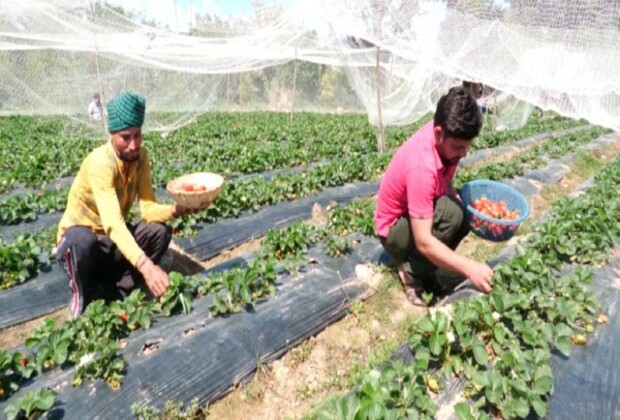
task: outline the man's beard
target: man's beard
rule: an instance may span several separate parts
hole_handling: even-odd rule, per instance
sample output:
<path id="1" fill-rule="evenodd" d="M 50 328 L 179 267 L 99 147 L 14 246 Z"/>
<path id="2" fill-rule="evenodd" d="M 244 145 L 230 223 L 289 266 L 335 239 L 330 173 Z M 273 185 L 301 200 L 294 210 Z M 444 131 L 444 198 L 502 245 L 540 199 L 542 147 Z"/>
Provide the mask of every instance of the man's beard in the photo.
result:
<path id="1" fill-rule="evenodd" d="M 125 152 L 121 153 L 118 153 L 118 155 L 119 159 L 123 161 L 123 162 L 130 163 L 137 161 L 139 158 L 139 151 L 136 151 L 135 155 L 131 155 Z"/>
<path id="2" fill-rule="evenodd" d="M 460 162 L 461 158 L 459 157 L 449 160 L 450 159 L 446 159 L 440 156 L 441 161 L 444 166 L 452 166 L 456 165 Z"/>

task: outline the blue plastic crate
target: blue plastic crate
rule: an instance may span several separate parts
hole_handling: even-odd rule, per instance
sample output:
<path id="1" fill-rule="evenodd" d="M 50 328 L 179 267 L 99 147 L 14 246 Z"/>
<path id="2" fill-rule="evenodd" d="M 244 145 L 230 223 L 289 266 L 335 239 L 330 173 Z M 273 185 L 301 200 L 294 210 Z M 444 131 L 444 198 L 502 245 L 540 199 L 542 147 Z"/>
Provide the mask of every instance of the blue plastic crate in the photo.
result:
<path id="1" fill-rule="evenodd" d="M 475 180 L 464 185 L 460 192 L 461 198 L 466 209 L 466 215 L 467 221 L 472 232 L 485 239 L 498 242 L 505 241 L 511 238 L 517 230 L 519 226 L 529 215 L 529 206 L 524 196 L 515 189 L 507 185 L 498 182 L 487 180 Z M 520 216 L 514 220 L 503 220 L 490 217 L 483 214 L 474 209 L 471 205 L 475 200 L 484 196 L 495 202 L 504 201 L 508 209 L 516 212 Z"/>

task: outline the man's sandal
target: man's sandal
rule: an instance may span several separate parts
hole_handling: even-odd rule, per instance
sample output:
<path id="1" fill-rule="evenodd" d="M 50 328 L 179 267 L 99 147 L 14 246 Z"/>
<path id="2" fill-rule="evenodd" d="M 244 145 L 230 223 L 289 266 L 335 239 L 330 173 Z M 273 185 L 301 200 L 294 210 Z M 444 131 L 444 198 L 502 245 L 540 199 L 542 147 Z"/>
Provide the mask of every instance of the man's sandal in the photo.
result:
<path id="1" fill-rule="evenodd" d="M 425 307 L 426 305 L 422 298 L 422 296 L 425 291 L 423 286 L 421 282 L 413 278 L 406 273 L 401 265 L 398 270 L 398 274 L 401 281 L 402 282 L 407 300 L 414 306 Z"/>

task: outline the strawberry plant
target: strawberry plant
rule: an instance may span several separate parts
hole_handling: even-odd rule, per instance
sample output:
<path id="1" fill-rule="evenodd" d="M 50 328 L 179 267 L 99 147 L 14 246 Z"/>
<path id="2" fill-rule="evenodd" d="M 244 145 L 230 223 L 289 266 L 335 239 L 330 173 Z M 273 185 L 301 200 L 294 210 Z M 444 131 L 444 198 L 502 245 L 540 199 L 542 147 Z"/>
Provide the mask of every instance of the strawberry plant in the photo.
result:
<path id="1" fill-rule="evenodd" d="M 56 400 L 57 393 L 50 389 L 42 389 L 40 390 L 27 392 L 23 397 L 18 400 L 13 404 L 10 405 L 4 410 L 8 420 L 39 418 L 44 412 L 52 408 Z"/>
<path id="2" fill-rule="evenodd" d="M 0 224 L 7 225 L 12 224 L 16 224 L 20 222 L 32 221 L 36 219 L 36 206 L 33 202 L 32 195 L 19 196 L 15 195 L 0 200 Z"/>
<path id="3" fill-rule="evenodd" d="M 166 181 L 184 173 L 208 169 L 228 176 L 235 173 L 259 172 L 275 168 L 286 168 L 334 157 L 341 158 L 353 153 L 365 153 L 376 148 L 375 130 L 362 115 L 322 115 L 299 113 L 293 126 L 289 124 L 287 115 L 274 113 L 209 113 L 201 117 L 196 123 L 183 127 L 164 138 L 156 133 L 145 133 L 145 138 L 152 155 L 152 162 L 158 166 L 153 172 L 155 184 L 163 187 Z M 0 166 L 7 177 L 0 182 L 0 187 L 9 190 L 16 181 L 36 187 L 65 176 L 74 176 L 82 159 L 92 148 L 93 132 L 74 127 L 69 131 L 64 130 L 67 121 L 37 117 L 2 117 L 0 136 Z M 492 147 L 537 133 L 583 124 L 583 122 L 560 118 L 538 120 L 532 117 L 525 127 L 515 131 L 484 134 L 477 139 L 473 147 Z M 393 150 L 430 118 L 430 114 L 412 125 L 386 128 L 387 146 Z M 22 145 L 17 140 L 25 130 L 38 147 L 34 151 L 30 145 Z M 178 156 L 184 156 L 184 163 L 177 162 Z M 65 147 L 68 141 L 72 147 Z"/>
<path id="4" fill-rule="evenodd" d="M 38 272 L 40 266 L 39 257 L 41 253 L 41 249 L 35 240 L 28 232 L 17 237 L 11 244 L 7 244 L 0 240 L 0 289 L 7 289 L 13 286 L 24 282 Z"/>
<path id="5" fill-rule="evenodd" d="M 132 413 L 136 420 L 206 420 L 208 413 L 208 407 L 201 407 L 197 398 L 194 398 L 186 408 L 183 403 L 171 401 L 166 401 L 162 410 L 161 411 L 153 407 L 141 407 L 137 404 L 132 405 Z"/>
<path id="6" fill-rule="evenodd" d="M 255 301 L 261 298 L 274 296 L 276 292 L 276 288 L 275 284 L 277 276 L 275 259 L 266 255 L 261 258 L 258 258 L 248 263 L 245 275 L 246 280 L 249 282 L 252 301 Z"/>
<path id="7" fill-rule="evenodd" d="M 372 216 L 374 212 L 375 202 L 369 199 L 367 200 L 356 200 L 344 207 L 337 207 L 331 212 L 327 230 L 336 234 L 343 235 L 358 231 L 367 236 L 374 236 L 374 222 Z"/>
<path id="8" fill-rule="evenodd" d="M 429 386 L 423 375 L 426 369 L 419 365 L 405 365 L 400 361 L 387 366 L 383 371 L 373 370 L 366 375 L 354 394 L 348 397 L 336 399 L 329 403 L 317 413 L 317 419 L 374 419 L 385 418 L 389 419 L 406 418 L 433 419 L 436 411 L 436 407 L 428 392 Z"/>
<path id="9" fill-rule="evenodd" d="M 349 253 L 352 249 L 352 243 L 348 240 L 344 238 L 338 237 L 327 236 L 324 241 L 326 245 L 327 254 L 333 257 L 343 256 Z"/>
<path id="10" fill-rule="evenodd" d="M 137 328 L 149 329 L 157 309 L 157 304 L 151 300 L 147 300 L 144 292 L 135 290 L 120 303 L 111 302 L 109 309 L 112 314 L 113 322 L 118 323 L 117 319 L 121 321 L 120 325 L 123 330 L 133 331 Z M 127 316 L 127 322 L 124 321 L 125 316 Z"/>
<path id="11" fill-rule="evenodd" d="M 34 368 L 32 357 L 25 354 L 20 351 L 16 351 L 11 354 L 3 350 L 0 350 L 0 398 L 13 393 L 18 390 L 21 383 L 26 380 L 32 377 L 35 369 Z"/>
<path id="12" fill-rule="evenodd" d="M 168 289 L 161 298 L 159 304 L 157 311 L 162 313 L 166 317 L 170 316 L 175 313 L 180 312 L 187 314 L 191 312 L 192 308 L 192 302 L 191 304 L 194 286 L 192 281 L 186 281 L 185 277 L 178 273 L 172 272 L 169 276 L 170 285 Z"/>
<path id="13" fill-rule="evenodd" d="M 272 230 L 267 233 L 263 242 L 263 246 L 264 250 L 272 255 L 279 260 L 283 259 L 292 254 L 293 255 L 306 252 L 309 246 L 318 240 L 317 231 L 310 225 L 300 222 L 279 230 Z"/>
<path id="14" fill-rule="evenodd" d="M 39 374 L 54 367 L 72 364 L 77 366 L 73 381 L 74 386 L 80 386 L 86 378 L 103 377 L 111 387 L 115 388 L 120 386 L 124 370 L 124 362 L 119 353 L 118 340 L 125 337 L 133 330 L 140 326 L 148 328 L 157 305 L 153 302 L 146 302 L 144 292 L 135 291 L 122 302 L 113 302 L 107 307 L 102 300 L 90 304 L 80 318 L 63 323 L 60 328 L 56 328 L 52 319 L 48 319 L 30 335 L 26 342 L 26 348 L 31 350 L 33 354 L 27 355 L 15 351 L 12 356 L 0 352 L 0 382 L 3 392 L 15 392 L 23 381 L 31 377 L 34 373 Z"/>
<path id="15" fill-rule="evenodd" d="M 212 303 L 210 309 L 211 316 L 216 316 L 236 312 L 247 306 L 253 306 L 256 300 L 268 296 L 273 296 L 276 290 L 275 285 L 276 276 L 275 259 L 265 256 L 265 258 L 257 258 L 250 262 L 246 268 L 237 267 L 217 274 L 212 277 L 200 287 L 204 288 L 208 285 L 214 294 Z"/>

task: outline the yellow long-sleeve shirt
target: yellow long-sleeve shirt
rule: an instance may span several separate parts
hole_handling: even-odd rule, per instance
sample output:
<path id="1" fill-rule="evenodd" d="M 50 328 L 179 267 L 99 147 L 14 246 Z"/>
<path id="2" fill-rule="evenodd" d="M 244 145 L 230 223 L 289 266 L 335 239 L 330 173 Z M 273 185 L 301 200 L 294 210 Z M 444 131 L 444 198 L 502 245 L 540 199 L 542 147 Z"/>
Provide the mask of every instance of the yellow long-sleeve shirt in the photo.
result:
<path id="1" fill-rule="evenodd" d="M 95 233 L 109 236 L 124 257 L 134 266 L 143 252 L 127 228 L 125 221 L 134 202 L 138 199 L 141 216 L 144 221 L 152 223 L 173 220 L 171 205 L 157 204 L 154 194 L 151 179 L 151 169 L 147 152 L 144 148 L 140 149 L 138 161 L 130 163 L 127 177 L 123 170 L 123 162 L 117 156 L 110 141 L 94 150 L 85 158 L 70 189 L 67 207 L 60 221 L 57 236 L 58 242 L 68 227 L 77 226 L 89 227 Z"/>

